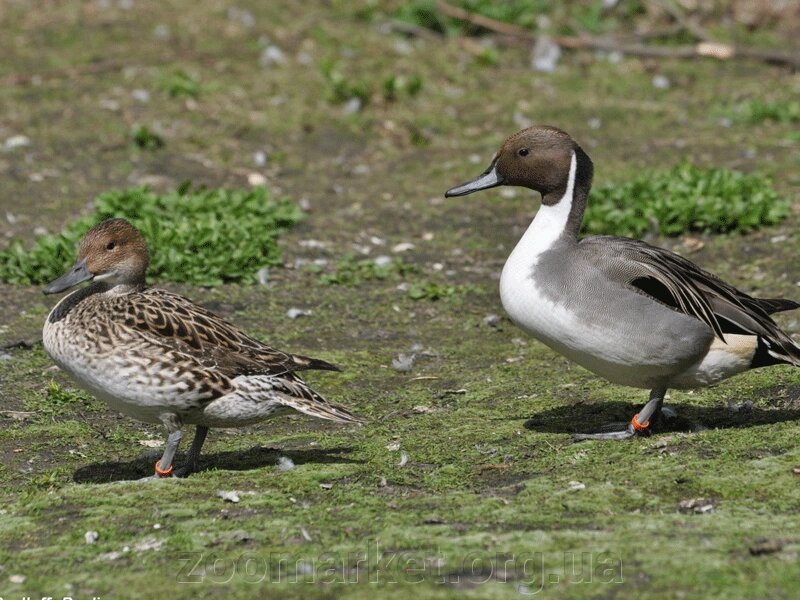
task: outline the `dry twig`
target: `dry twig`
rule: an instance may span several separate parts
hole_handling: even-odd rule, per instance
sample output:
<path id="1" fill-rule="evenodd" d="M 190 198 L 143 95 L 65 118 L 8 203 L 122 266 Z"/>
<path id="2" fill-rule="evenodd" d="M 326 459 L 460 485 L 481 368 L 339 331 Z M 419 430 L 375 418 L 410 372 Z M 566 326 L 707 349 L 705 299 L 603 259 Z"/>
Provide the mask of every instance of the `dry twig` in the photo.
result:
<path id="1" fill-rule="evenodd" d="M 716 42 L 702 41 L 695 45 L 674 47 L 656 46 L 637 43 L 627 43 L 611 38 L 586 35 L 574 36 L 557 36 L 549 37 L 556 44 L 562 48 L 573 50 L 591 50 L 614 51 L 639 57 L 692 59 L 709 57 L 721 60 L 740 58 L 757 60 L 771 64 L 786 66 L 800 70 L 800 55 L 775 50 L 741 47 Z M 506 37 L 533 43 L 537 37 L 527 29 L 495 20 L 451 5 L 441 0 L 436 5 L 444 15 L 482 27 Z"/>

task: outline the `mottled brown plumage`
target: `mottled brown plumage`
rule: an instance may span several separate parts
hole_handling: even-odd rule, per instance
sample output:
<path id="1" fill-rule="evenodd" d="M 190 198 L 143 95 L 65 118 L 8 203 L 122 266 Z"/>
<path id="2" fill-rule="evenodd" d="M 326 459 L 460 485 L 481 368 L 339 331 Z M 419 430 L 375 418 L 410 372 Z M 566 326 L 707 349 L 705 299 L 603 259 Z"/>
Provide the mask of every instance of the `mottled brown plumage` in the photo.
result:
<path id="1" fill-rule="evenodd" d="M 250 424 L 289 409 L 336 422 L 361 422 L 344 407 L 328 402 L 305 384 L 296 372 L 306 369 L 339 370 L 327 361 L 281 352 L 249 336 L 230 323 L 177 294 L 145 286 L 145 272 L 149 262 L 147 247 L 139 231 L 122 219 L 110 219 L 89 231 L 80 246 L 75 267 L 45 288 L 45 293 L 56 293 L 90 279 L 91 284 L 66 296 L 54 307 L 46 321 L 43 333 L 45 347 L 52 358 L 84 387 L 120 411 L 145 422 L 162 422 L 180 440 L 180 424 L 187 423 L 199 426 L 189 459 L 187 473 L 196 468 L 197 457 L 208 427 L 232 427 Z M 170 442 L 160 465 L 164 470 L 170 449 Z"/>

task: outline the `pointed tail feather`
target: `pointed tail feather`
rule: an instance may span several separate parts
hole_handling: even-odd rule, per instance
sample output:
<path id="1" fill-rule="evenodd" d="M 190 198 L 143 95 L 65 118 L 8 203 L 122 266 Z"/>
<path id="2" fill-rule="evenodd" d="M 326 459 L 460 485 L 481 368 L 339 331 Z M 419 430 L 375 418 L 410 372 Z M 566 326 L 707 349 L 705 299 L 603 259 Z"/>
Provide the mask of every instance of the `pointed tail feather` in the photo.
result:
<path id="1" fill-rule="evenodd" d="M 279 384 L 273 388 L 280 393 L 280 400 L 283 405 L 294 409 L 304 414 L 318 418 L 343 423 L 364 423 L 365 419 L 354 414 L 344 407 L 330 402 L 314 391 L 302 380 L 295 376 L 291 379 L 282 378 Z"/>
<path id="2" fill-rule="evenodd" d="M 793 366 L 800 367 L 800 347 L 787 337 L 788 342 L 778 344 L 759 335 L 757 348 L 753 360 L 752 367 L 766 366 L 777 364 L 789 364 Z"/>
<path id="3" fill-rule="evenodd" d="M 326 361 L 319 359 L 307 357 L 299 355 L 291 355 L 291 358 L 297 370 L 322 370 L 341 371 L 341 368 Z"/>
<path id="4" fill-rule="evenodd" d="M 768 299 L 758 298 L 756 300 L 758 304 L 763 310 L 769 314 L 791 310 L 800 308 L 800 303 L 787 299 L 776 298 L 774 299 Z"/>

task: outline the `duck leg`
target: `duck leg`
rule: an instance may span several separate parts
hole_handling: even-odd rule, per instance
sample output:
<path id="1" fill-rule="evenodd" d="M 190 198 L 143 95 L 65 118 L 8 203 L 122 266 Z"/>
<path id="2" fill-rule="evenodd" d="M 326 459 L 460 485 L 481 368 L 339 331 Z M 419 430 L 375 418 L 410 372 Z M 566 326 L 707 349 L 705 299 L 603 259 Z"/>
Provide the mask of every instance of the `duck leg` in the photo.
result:
<path id="1" fill-rule="evenodd" d="M 161 458 L 155 464 L 155 471 L 154 475 L 142 479 L 142 481 L 170 477 L 173 472 L 173 460 L 182 437 L 180 428 L 182 423 L 179 417 L 173 413 L 168 413 L 161 416 L 161 421 L 167 429 L 168 435 L 164 451 Z"/>
<path id="2" fill-rule="evenodd" d="M 200 453 L 206 437 L 209 427 L 199 425 L 196 427 L 195 436 L 191 446 L 186 456 L 186 460 L 184 466 L 175 471 L 174 474 L 177 477 L 185 477 L 198 470 Z"/>
<path id="3" fill-rule="evenodd" d="M 630 423 L 623 427 L 615 426 L 613 430 L 589 434 L 573 434 L 573 438 L 577 440 L 623 440 L 649 431 L 652 423 L 660 418 L 664 397 L 667 391 L 666 387 L 662 387 L 651 390 L 648 403 L 632 418 Z"/>

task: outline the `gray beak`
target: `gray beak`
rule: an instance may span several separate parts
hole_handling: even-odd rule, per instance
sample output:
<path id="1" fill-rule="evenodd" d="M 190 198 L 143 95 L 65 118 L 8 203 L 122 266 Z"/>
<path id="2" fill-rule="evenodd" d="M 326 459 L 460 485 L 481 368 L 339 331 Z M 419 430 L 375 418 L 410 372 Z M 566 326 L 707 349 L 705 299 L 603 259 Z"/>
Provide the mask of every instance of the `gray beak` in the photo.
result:
<path id="1" fill-rule="evenodd" d="M 450 189 L 445 193 L 445 197 L 453 197 L 466 195 L 478 191 L 487 189 L 498 186 L 503 185 L 504 181 L 498 174 L 496 168 L 496 161 L 494 161 L 483 173 L 476 178 L 463 184 Z"/>
<path id="2" fill-rule="evenodd" d="M 85 259 L 75 264 L 68 272 L 48 284 L 43 290 L 43 294 L 53 294 L 60 293 L 85 281 L 93 279 L 94 275 L 87 269 Z"/>

